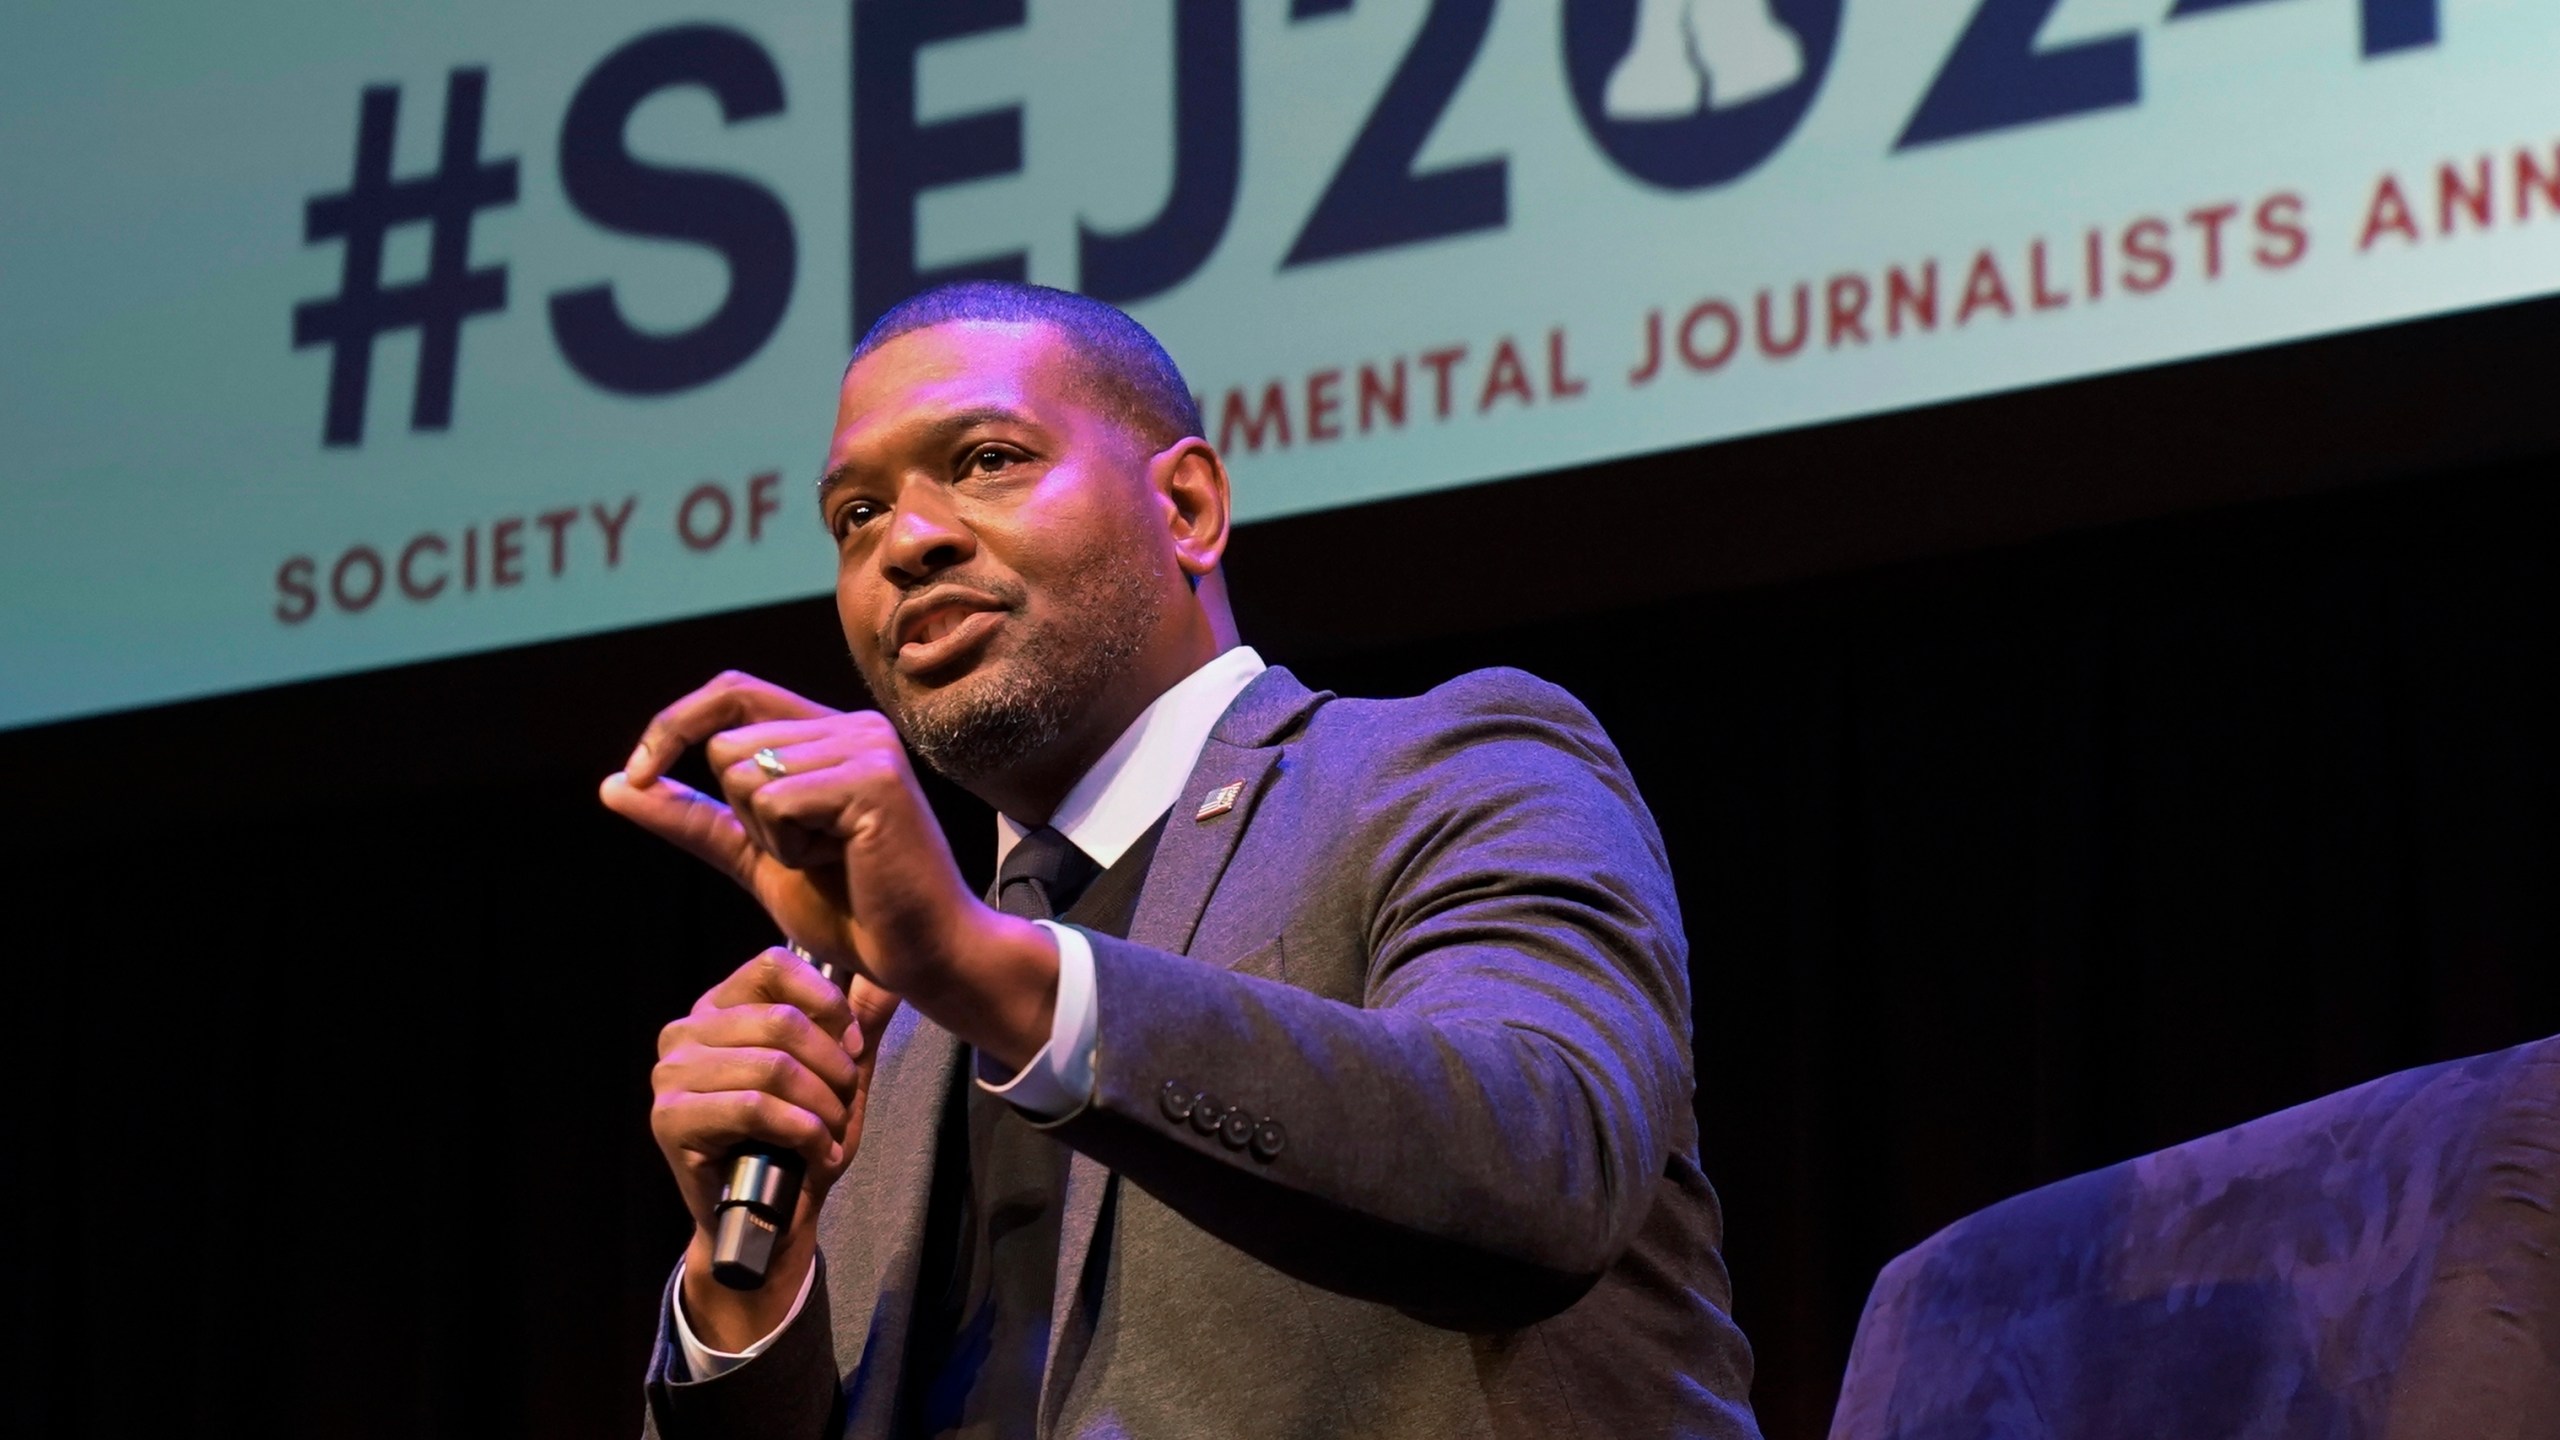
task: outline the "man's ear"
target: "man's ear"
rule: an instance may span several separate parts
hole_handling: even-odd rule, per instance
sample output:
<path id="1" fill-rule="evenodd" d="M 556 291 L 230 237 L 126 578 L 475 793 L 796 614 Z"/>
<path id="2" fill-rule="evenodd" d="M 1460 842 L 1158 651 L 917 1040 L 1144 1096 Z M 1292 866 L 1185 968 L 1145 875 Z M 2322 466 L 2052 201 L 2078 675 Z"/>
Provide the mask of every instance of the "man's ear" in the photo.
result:
<path id="1" fill-rule="evenodd" d="M 1149 479 L 1163 502 L 1163 512 L 1182 570 L 1195 583 L 1218 568 L 1230 534 L 1231 494 L 1228 473 L 1217 451 L 1204 438 L 1186 437 L 1156 454 L 1149 463 Z"/>

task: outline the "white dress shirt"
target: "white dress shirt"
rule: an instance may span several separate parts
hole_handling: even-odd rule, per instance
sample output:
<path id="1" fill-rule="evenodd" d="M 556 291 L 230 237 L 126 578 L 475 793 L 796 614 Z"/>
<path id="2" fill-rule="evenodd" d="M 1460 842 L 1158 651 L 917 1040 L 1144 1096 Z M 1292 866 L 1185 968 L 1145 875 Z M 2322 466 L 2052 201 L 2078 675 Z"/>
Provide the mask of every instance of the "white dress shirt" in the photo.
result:
<path id="1" fill-rule="evenodd" d="M 1251 647 L 1239 646 L 1223 652 L 1156 698 L 1073 786 L 1047 822 L 1105 870 L 1117 862 L 1176 801 L 1213 728 L 1245 687 L 1268 667 Z M 1091 950 L 1085 936 L 1071 927 L 1043 921 L 1059 947 L 1059 972 L 1050 1040 L 1017 1074 L 999 1084 L 989 1081 L 983 1056 L 977 1058 L 977 1084 L 1006 1099 L 1044 1126 L 1064 1122 L 1090 1102 L 1094 1084 L 1092 1064 L 1098 1025 Z M 683 1311 L 681 1264 L 673 1309 L 677 1345 L 694 1380 L 711 1378 L 762 1352 L 797 1317 L 816 1273 L 812 1265 L 790 1310 L 773 1332 L 738 1353 L 713 1350 L 696 1339 Z M 998 814 L 998 864 L 1035 825 Z"/>

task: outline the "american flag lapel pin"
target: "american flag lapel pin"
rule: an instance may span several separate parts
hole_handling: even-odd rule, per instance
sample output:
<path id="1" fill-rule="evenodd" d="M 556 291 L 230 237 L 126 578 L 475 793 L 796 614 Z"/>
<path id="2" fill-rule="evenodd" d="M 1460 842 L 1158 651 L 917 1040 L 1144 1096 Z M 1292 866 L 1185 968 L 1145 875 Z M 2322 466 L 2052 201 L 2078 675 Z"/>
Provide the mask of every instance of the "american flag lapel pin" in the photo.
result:
<path id="1" fill-rule="evenodd" d="M 1238 781 L 1228 783 L 1209 793 L 1195 813 L 1195 822 L 1204 822 L 1233 810 L 1243 790 L 1243 782 Z"/>

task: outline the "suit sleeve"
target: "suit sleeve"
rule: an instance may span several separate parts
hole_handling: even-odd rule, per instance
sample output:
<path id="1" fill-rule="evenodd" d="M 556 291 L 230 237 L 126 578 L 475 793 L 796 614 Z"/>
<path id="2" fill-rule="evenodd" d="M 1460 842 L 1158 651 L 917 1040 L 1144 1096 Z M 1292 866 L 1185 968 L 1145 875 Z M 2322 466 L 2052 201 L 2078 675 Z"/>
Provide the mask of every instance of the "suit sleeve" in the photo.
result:
<path id="1" fill-rule="evenodd" d="M 1633 1240 L 1686 1123 L 1691 1094 L 1685 945 L 1660 839 L 1617 754 L 1582 707 L 1552 688 L 1520 678 L 1466 689 L 1432 732 L 1388 745 L 1363 776 L 1366 794 L 1345 798 L 1334 869 L 1346 892 L 1303 902 L 1357 907 L 1346 923 L 1290 926 L 1278 943 L 1346 945 L 1359 953 L 1284 956 L 1287 973 L 1360 975 L 1357 1004 L 1104 936 L 1092 937 L 1099 1022 L 1095 1104 L 1056 1132 L 1200 1226 L 1286 1274 L 1458 1328 L 1510 1328 L 1555 1313 L 1585 1292 Z M 1258 1145 L 1180 1114 L 1182 1100 L 1205 1093 L 1254 1122 L 1276 1121 L 1284 1143 Z M 1231 870 L 1221 887 L 1257 882 Z"/>
<path id="2" fill-rule="evenodd" d="M 804 1304 L 765 1349 L 743 1363 L 708 1379 L 692 1380 L 674 1334 L 675 1279 L 662 1299 L 659 1333 L 647 1377 L 643 1440 L 703 1440 L 730 1436 L 785 1437 L 789 1440 L 819 1440 L 839 1432 L 841 1392 L 832 1338 L 823 1255 Z"/>

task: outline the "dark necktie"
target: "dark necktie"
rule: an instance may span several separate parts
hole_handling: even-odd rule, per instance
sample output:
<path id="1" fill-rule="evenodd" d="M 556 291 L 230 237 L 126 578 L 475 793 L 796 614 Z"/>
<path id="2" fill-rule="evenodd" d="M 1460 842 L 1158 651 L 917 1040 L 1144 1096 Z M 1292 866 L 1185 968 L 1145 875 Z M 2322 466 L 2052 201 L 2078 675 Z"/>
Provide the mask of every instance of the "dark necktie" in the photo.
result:
<path id="1" fill-rule="evenodd" d="M 937 1146 L 896 1434 L 924 1440 L 1027 1440 L 1035 1434 L 1041 1376 L 1048 1356 L 1069 1152 L 1006 1104 L 969 1082 L 966 1061 L 955 1067 Z M 1035 918 L 1072 913 L 1095 935 L 1127 936 L 1165 823 L 1161 818 L 1106 871 L 1049 827 L 1036 831 L 1009 850 L 989 899 L 1011 914 Z M 1108 1247 L 1107 1227 L 1096 1242 Z"/>
<path id="2" fill-rule="evenodd" d="M 966 1062 L 955 1073 L 941 1128 L 924 1240 L 927 1259 L 917 1294 L 909 1373 L 902 1382 L 900 1433 L 926 1440 L 1029 1440 L 1034 1435 L 1053 1304 L 1068 1156 L 1063 1146 L 1032 1128 L 1011 1106 L 968 1082 Z M 1028 833 L 1006 853 L 991 898 L 999 909 L 1020 919 L 1049 920 L 1069 910 L 1103 870 L 1052 826 Z"/>
<path id="3" fill-rule="evenodd" d="M 1055 828 L 1045 825 L 1026 834 L 1008 853 L 997 875 L 996 906 L 1005 913 L 1024 919 L 1054 919 L 1069 909 L 1102 869 Z"/>

